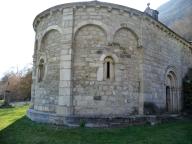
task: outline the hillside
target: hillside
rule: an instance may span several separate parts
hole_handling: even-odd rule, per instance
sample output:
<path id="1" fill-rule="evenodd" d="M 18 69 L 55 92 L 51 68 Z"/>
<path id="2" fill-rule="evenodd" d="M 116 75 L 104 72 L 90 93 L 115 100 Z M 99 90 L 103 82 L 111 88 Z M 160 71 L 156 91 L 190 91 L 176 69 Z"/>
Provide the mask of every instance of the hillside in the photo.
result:
<path id="1" fill-rule="evenodd" d="M 188 40 L 192 40 L 192 0 L 171 0 L 169 1 L 158 8 L 159 14 L 159 20 L 163 23 L 169 27 L 177 33 L 184 37 L 184 38 Z"/>

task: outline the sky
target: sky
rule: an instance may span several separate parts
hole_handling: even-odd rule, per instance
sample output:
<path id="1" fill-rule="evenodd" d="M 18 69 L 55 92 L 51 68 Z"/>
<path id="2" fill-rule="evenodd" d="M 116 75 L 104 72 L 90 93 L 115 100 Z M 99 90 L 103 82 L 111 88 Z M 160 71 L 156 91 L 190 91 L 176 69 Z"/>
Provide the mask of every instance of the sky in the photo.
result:
<path id="1" fill-rule="evenodd" d="M 41 12 L 51 7 L 56 5 L 61 4 L 72 2 L 84 1 L 86 0 L 2 0 L 0 3 L 1 8 L 0 9 L 0 29 L 1 27 L 0 38 L 0 79 L 6 72 L 13 71 L 21 70 L 25 67 L 29 67 L 32 66 L 32 58 L 34 46 L 35 34 L 32 24 L 35 17 L 37 15 Z M 142 11 L 144 11 L 147 6 L 147 3 L 151 3 L 150 7 L 153 9 L 159 8 L 157 7 L 170 0 L 113 0 L 98 0 L 101 1 L 118 4 L 126 6 Z"/>

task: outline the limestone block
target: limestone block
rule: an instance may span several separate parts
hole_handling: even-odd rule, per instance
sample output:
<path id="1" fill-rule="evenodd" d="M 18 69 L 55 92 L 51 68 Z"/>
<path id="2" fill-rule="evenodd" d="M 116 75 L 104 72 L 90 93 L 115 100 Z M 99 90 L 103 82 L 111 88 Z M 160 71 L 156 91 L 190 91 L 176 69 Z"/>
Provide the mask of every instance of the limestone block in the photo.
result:
<path id="1" fill-rule="evenodd" d="M 72 60 L 72 56 L 70 55 L 63 55 L 60 57 L 61 61 L 71 61 Z"/>
<path id="2" fill-rule="evenodd" d="M 60 68 L 63 69 L 71 69 L 71 61 L 61 61 L 60 64 Z"/>
<path id="3" fill-rule="evenodd" d="M 66 41 L 62 39 L 61 41 L 63 42 L 61 42 L 62 44 L 63 45 L 60 47 L 62 51 L 64 49 L 67 50 L 69 49 L 70 51 L 71 47 L 71 43 L 66 43 Z M 63 54 L 61 50 L 61 55 L 65 55 L 66 55 L 64 51 L 64 54 Z M 68 55 L 69 54 L 71 53 L 66 54 Z"/>
<path id="4" fill-rule="evenodd" d="M 63 13 L 63 17 L 68 16 L 69 16 L 68 19 L 65 20 L 71 20 L 70 17 L 73 17 L 73 11 L 68 11 L 70 12 L 65 12 Z"/>
<path id="5" fill-rule="evenodd" d="M 58 103 L 58 105 L 63 106 L 70 106 L 70 96 L 59 96 Z"/>
<path id="6" fill-rule="evenodd" d="M 63 31 L 63 32 L 65 35 L 72 34 L 72 29 L 68 29 L 68 27 L 66 30 L 66 27 Z"/>
<path id="7" fill-rule="evenodd" d="M 73 21 L 71 20 L 67 20 L 65 21 L 64 22 L 64 26 L 62 27 L 67 28 L 69 27 L 69 28 L 73 25 Z"/>
<path id="8" fill-rule="evenodd" d="M 53 57 L 48 60 L 51 64 L 52 63 L 57 61 L 57 58 L 55 57 Z"/>
<path id="9" fill-rule="evenodd" d="M 62 41 L 66 43 L 66 41 L 70 41 L 72 39 L 72 35 L 70 34 L 64 34 L 63 37 Z M 70 43 L 69 42 L 69 44 L 70 44 Z"/>
<path id="10" fill-rule="evenodd" d="M 61 69 L 60 72 L 60 80 L 67 80 L 67 81 L 71 80 L 71 69 Z"/>
<path id="11" fill-rule="evenodd" d="M 62 88 L 63 87 L 67 88 L 71 87 L 71 81 L 60 81 L 59 87 Z"/>
<path id="12" fill-rule="evenodd" d="M 68 53 L 69 51 L 69 49 L 65 49 L 61 50 L 61 55 L 66 55 L 70 54 Z M 63 56 L 63 57 L 64 57 L 65 56 Z"/>
<path id="13" fill-rule="evenodd" d="M 67 13 L 72 11 L 72 8 L 64 8 L 63 11 L 63 13 Z"/>
<path id="14" fill-rule="evenodd" d="M 62 116 L 69 116 L 70 114 L 70 108 L 66 106 L 58 106 L 60 105 L 56 106 L 56 114 Z"/>
<path id="15" fill-rule="evenodd" d="M 61 87 L 59 90 L 59 96 L 70 96 L 71 94 L 71 88 L 65 88 Z"/>

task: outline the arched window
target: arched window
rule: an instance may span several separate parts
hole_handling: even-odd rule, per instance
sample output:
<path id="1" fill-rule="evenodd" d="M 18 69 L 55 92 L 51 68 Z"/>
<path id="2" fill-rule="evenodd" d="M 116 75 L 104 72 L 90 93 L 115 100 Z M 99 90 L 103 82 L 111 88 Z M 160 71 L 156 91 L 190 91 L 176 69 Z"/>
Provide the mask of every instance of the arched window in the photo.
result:
<path id="1" fill-rule="evenodd" d="M 38 82 L 39 82 L 43 81 L 45 70 L 45 66 L 43 58 L 42 60 L 41 58 L 38 66 Z"/>
<path id="2" fill-rule="evenodd" d="M 113 58 L 109 56 L 107 56 L 104 60 L 104 80 L 114 80 L 114 63 L 115 65 Z"/>

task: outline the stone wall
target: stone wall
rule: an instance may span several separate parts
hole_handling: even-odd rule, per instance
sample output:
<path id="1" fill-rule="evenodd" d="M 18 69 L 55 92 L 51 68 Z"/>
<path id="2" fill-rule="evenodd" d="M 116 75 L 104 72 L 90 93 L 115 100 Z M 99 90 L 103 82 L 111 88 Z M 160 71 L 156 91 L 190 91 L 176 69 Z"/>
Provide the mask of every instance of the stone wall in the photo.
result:
<path id="1" fill-rule="evenodd" d="M 75 13 L 75 25 L 74 50 L 74 54 L 73 77 L 74 81 L 73 88 L 73 93 L 74 115 L 117 115 L 138 114 L 139 108 L 140 82 L 139 73 L 140 57 L 141 59 L 140 49 L 138 49 L 138 37 L 131 29 L 137 29 L 136 32 L 139 33 L 139 24 L 128 15 L 120 15 L 117 22 L 117 17 L 118 11 L 107 11 L 107 9 L 98 8 L 79 8 Z M 104 57 L 110 56 L 114 61 L 114 79 L 110 80 L 105 80 L 104 63 Z M 128 20 L 130 22 L 125 26 L 120 24 L 127 23 Z"/>
<path id="2" fill-rule="evenodd" d="M 35 98 L 34 102 L 35 104 L 34 109 L 39 110 L 40 110 L 51 112 L 55 112 L 56 110 L 54 106 L 58 104 L 59 86 L 60 76 L 59 78 L 60 64 L 60 53 L 61 49 L 60 44 L 61 36 L 58 31 L 54 30 L 51 30 L 46 33 L 43 38 L 41 44 L 40 49 L 38 55 L 37 62 L 36 76 L 37 78 L 35 82 Z M 43 59 L 45 63 L 45 73 L 42 81 L 38 81 L 38 69 L 39 63 L 41 59 Z"/>
<path id="3" fill-rule="evenodd" d="M 144 57 L 144 68 L 143 66 L 144 72 L 144 90 L 145 100 L 143 101 L 147 101 L 154 102 L 158 107 L 163 108 L 165 108 L 166 96 L 165 88 L 166 74 L 168 67 L 174 67 L 175 71 L 176 74 L 177 72 L 177 76 L 179 84 L 178 88 L 182 87 L 179 81 L 181 81 L 180 71 L 181 65 L 180 54 L 181 48 L 182 48 L 180 44 L 171 37 L 165 33 L 160 31 L 155 27 L 146 22 L 143 26 L 143 39 Z"/>
<path id="4" fill-rule="evenodd" d="M 144 64 L 143 68 L 144 76 L 144 102 L 151 102 L 161 109 L 166 111 L 166 87 L 167 83 L 166 80 L 166 76 L 167 72 L 171 69 L 175 74 L 176 78 L 176 85 L 174 90 L 173 99 L 173 111 L 177 111 L 181 110 L 182 106 L 182 96 L 181 92 L 182 88 L 182 80 L 185 75 L 187 71 L 191 66 L 192 63 L 191 58 L 192 56 L 190 48 L 185 46 L 185 45 L 168 33 L 159 30 L 156 26 L 152 25 L 150 21 L 146 21 L 143 25 L 143 34 L 142 38 L 143 38 L 142 42 L 144 50 Z"/>
<path id="5" fill-rule="evenodd" d="M 176 78 L 173 93 L 177 97 L 173 99 L 173 111 L 181 107 L 181 81 L 188 69 L 192 65 L 191 50 L 191 45 L 179 36 L 162 24 L 141 12 L 125 7 L 117 5 L 100 2 L 85 2 L 83 3 L 74 3 L 57 6 L 49 9 L 38 15 L 34 22 L 34 28 L 36 32 L 36 36 L 34 56 L 32 95 L 32 102 L 35 110 L 40 111 L 54 113 L 59 116 L 80 115 L 128 115 L 143 114 L 143 106 L 144 102 L 149 102 L 153 103 L 159 108 L 166 109 L 166 87 L 171 81 L 169 73 L 173 73 Z M 45 63 L 45 73 L 42 81 L 38 82 L 39 72 L 39 63 L 42 58 Z M 110 62 L 110 78 L 107 77 L 107 62 Z"/>

